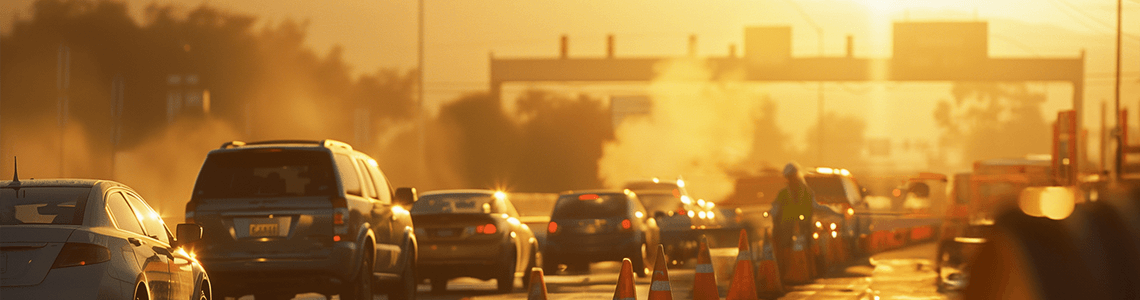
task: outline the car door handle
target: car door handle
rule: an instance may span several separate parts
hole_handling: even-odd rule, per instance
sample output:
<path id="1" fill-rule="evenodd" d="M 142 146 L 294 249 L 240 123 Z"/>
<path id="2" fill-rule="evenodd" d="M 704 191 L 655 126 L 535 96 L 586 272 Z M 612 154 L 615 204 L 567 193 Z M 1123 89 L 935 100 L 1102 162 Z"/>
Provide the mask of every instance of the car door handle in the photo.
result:
<path id="1" fill-rule="evenodd" d="M 142 244 L 141 240 L 138 239 L 133 237 L 131 237 L 127 239 L 129 243 L 130 243 L 136 246 L 141 246 Z"/>

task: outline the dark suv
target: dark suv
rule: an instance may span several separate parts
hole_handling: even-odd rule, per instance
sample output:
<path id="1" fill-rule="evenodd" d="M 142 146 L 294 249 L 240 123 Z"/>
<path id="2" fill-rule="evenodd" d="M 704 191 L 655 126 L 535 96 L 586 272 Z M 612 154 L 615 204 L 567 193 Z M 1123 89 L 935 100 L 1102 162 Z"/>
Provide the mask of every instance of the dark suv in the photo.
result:
<path id="1" fill-rule="evenodd" d="M 604 261 L 621 261 L 625 258 L 631 259 L 634 270 L 639 277 L 645 277 L 657 254 L 651 250 L 658 247 L 660 239 L 660 231 L 654 218 L 648 214 L 634 193 L 629 191 L 598 190 L 596 191 L 574 191 L 562 193 L 559 197 L 552 212 L 551 219 L 547 227 L 547 245 L 543 251 L 544 262 L 548 265 L 547 269 L 556 270 L 553 266 L 564 263 L 571 269 L 588 269 L 588 263 Z"/>
<path id="2" fill-rule="evenodd" d="M 331 140 L 317 141 L 272 141 L 245 143 L 238 141 L 229 142 L 208 154 L 186 207 L 186 222 L 202 225 L 204 239 L 192 246 L 198 258 L 216 281 L 215 295 L 236 297 L 253 293 L 257 299 L 291 298 L 298 293 L 316 292 L 328 295 L 339 294 L 342 299 L 372 299 L 374 289 L 386 290 L 390 300 L 414 299 L 416 286 L 414 270 L 417 253 L 413 224 L 407 209 L 416 199 L 415 190 L 410 188 L 392 189 L 375 160 L 342 142 Z"/>

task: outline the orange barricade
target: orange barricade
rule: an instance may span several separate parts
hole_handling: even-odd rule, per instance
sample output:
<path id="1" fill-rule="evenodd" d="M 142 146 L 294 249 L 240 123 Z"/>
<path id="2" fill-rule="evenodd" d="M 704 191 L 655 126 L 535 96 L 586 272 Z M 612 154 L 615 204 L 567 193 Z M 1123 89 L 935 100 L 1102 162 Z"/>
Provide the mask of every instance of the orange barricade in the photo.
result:
<path id="1" fill-rule="evenodd" d="M 758 296 L 769 298 L 775 298 L 785 294 L 778 263 L 777 263 L 774 253 L 774 249 L 771 242 L 769 233 L 765 232 L 762 248 L 762 253 L 757 262 L 757 277 L 756 275 L 757 288 L 756 288 Z M 697 300 L 695 296 L 693 300 Z"/>
<path id="2" fill-rule="evenodd" d="M 546 286 L 544 280 L 543 270 L 539 267 L 535 267 L 531 269 L 530 280 L 530 285 L 527 289 L 528 291 L 528 295 L 527 300 L 547 300 L 547 291 Z"/>
<path id="3" fill-rule="evenodd" d="M 648 296 L 648 300 L 672 300 L 671 288 L 669 282 L 667 266 L 668 266 L 664 250 L 662 245 L 658 245 L 658 250 L 656 256 L 650 289 Z"/>
<path id="4" fill-rule="evenodd" d="M 720 298 L 714 270 L 709 252 L 707 239 L 702 236 L 697 261 L 695 267 L 693 292 L 692 300 L 719 300 Z"/>
<path id="5" fill-rule="evenodd" d="M 755 281 L 753 275 L 752 257 L 746 230 L 741 230 L 738 250 L 738 254 L 732 280 L 730 284 L 728 294 L 725 300 L 751 300 L 758 299 L 755 287 Z"/>
<path id="6" fill-rule="evenodd" d="M 627 258 L 623 260 L 614 294 L 613 300 L 637 300 L 636 295 L 634 281 L 634 275 L 632 269 L 632 262 Z"/>

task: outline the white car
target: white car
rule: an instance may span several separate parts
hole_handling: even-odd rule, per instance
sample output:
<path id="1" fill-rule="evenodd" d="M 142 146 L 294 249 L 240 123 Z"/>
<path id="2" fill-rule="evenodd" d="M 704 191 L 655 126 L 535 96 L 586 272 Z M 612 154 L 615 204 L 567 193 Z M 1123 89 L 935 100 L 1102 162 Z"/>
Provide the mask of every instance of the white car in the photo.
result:
<path id="1" fill-rule="evenodd" d="M 55 179 L 45 180 L 0 181 L 0 294 L 5 299 L 178 299 L 207 300 L 212 298 L 209 277 L 194 257 L 178 246 L 201 238 L 201 227 L 191 224 L 181 224 L 177 227 L 179 240 L 175 240 L 159 215 L 134 191 L 125 185 L 112 181 Z"/>

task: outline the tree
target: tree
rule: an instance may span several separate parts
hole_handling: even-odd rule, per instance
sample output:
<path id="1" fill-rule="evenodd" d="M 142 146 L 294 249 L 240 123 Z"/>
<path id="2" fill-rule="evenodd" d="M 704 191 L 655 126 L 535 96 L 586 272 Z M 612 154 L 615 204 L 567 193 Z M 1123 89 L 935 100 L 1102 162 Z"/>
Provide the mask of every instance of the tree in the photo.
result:
<path id="1" fill-rule="evenodd" d="M 942 132 L 941 143 L 945 146 L 956 146 L 962 148 L 964 161 L 968 162 L 982 159 L 1016 157 L 1022 157 L 1029 154 L 1049 152 L 1051 131 L 1041 112 L 1041 106 L 1046 99 L 1044 94 L 1030 91 L 1026 84 L 972 83 L 955 83 L 951 91 L 955 101 L 941 100 L 934 111 L 934 117 Z M 994 147 L 994 141 L 1000 141 L 1003 147 Z"/>

